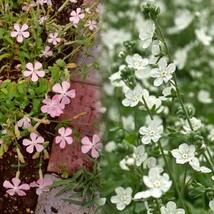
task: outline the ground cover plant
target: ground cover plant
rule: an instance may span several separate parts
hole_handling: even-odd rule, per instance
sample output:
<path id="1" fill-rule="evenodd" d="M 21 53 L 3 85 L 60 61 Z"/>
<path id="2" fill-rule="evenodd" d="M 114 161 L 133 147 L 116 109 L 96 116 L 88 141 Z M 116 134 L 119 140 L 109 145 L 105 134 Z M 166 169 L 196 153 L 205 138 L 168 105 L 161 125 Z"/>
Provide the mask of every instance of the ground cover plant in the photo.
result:
<path id="1" fill-rule="evenodd" d="M 102 213 L 119 213 L 190 214 L 206 214 L 214 212 L 213 166 L 214 162 L 213 131 L 214 116 L 213 105 L 213 39 L 214 35 L 213 10 L 213 1 L 192 0 L 188 1 L 179 0 L 173 1 L 166 0 L 150 1 L 115 1 L 104 1 L 101 38 L 103 45 L 102 67 L 106 80 L 104 84 L 105 98 L 102 102 L 106 109 L 103 140 L 105 144 L 101 166 L 103 174 L 102 185 L 102 194 L 107 200 Z"/>
<path id="2" fill-rule="evenodd" d="M 0 2 L 0 159 L 0 179 L 0 213 L 29 213 L 34 211 L 37 200 L 37 195 L 49 190 L 54 184 L 48 180 L 44 180 L 43 176 L 46 170 L 50 149 L 55 133 L 58 133 L 56 141 L 60 149 L 64 149 L 67 144 L 71 146 L 74 140 L 79 138 L 75 130 L 68 127 L 73 121 L 58 121 L 57 117 L 61 115 L 64 109 L 75 97 L 78 92 L 73 89 L 70 83 L 70 79 L 81 72 L 84 80 L 87 75 L 87 65 L 83 63 L 78 65 L 72 61 L 76 54 L 84 49 L 83 53 L 86 58 L 89 55 L 88 50 L 93 46 L 96 33 L 98 30 L 98 13 L 99 7 L 96 1 L 92 4 L 87 4 L 82 1 L 68 0 L 64 1 L 58 0 L 40 0 L 34 1 L 30 0 L 22 1 L 4 0 Z M 93 138 L 98 147 L 93 148 L 91 140 L 92 136 L 86 136 L 78 142 L 82 144 L 82 152 L 90 154 L 95 161 L 99 155 L 100 145 L 98 142 L 99 137 L 94 133 Z"/>

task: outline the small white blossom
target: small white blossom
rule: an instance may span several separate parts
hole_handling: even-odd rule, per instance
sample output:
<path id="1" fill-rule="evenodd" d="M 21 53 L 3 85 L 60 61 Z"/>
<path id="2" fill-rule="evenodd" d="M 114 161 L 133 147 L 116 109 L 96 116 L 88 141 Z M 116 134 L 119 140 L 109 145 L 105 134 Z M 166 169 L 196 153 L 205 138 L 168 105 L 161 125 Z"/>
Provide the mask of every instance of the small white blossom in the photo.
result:
<path id="1" fill-rule="evenodd" d="M 150 110 L 155 107 L 156 110 L 160 108 L 162 103 L 161 99 L 157 98 L 153 95 L 150 95 L 148 90 L 145 89 L 144 88 L 142 93 L 147 105 Z"/>
<path id="2" fill-rule="evenodd" d="M 197 97 L 199 101 L 200 102 L 206 104 L 212 103 L 212 97 L 211 99 L 209 91 L 204 90 L 200 90 Z"/>
<path id="3" fill-rule="evenodd" d="M 133 68 L 137 70 L 144 70 L 146 66 L 147 66 L 149 62 L 148 59 L 143 59 L 139 54 L 135 54 L 132 56 L 128 55 L 126 58 L 126 61 L 128 65 L 128 67 Z"/>
<path id="4" fill-rule="evenodd" d="M 152 141 L 156 143 L 160 139 L 162 134 L 163 134 L 163 126 L 157 123 L 155 122 L 157 121 L 151 121 L 148 126 L 149 127 L 145 127 L 145 126 L 140 128 L 139 131 L 139 132 L 142 136 L 141 141 L 143 144 L 150 144 Z"/>
<path id="5" fill-rule="evenodd" d="M 128 66 L 124 65 L 121 65 L 119 68 L 118 72 L 113 73 L 109 78 L 109 79 L 111 82 L 112 86 L 117 87 L 123 87 L 125 85 L 124 81 L 121 80 L 121 71 Z"/>
<path id="6" fill-rule="evenodd" d="M 128 186 L 125 190 L 123 187 L 117 187 L 115 190 L 115 191 L 117 195 L 111 197 L 111 202 L 115 204 L 116 204 L 116 208 L 121 211 L 122 210 L 124 210 L 126 206 L 130 204 L 132 199 L 132 189 L 129 187 Z"/>
<path id="7" fill-rule="evenodd" d="M 143 89 L 138 85 L 132 90 L 128 90 L 125 94 L 126 98 L 124 99 L 123 99 L 122 103 L 124 106 L 128 106 L 133 107 L 137 105 L 139 105 L 137 104 L 141 101 L 142 97 Z"/>
<path id="8" fill-rule="evenodd" d="M 134 152 L 132 156 L 135 162 L 136 166 L 140 166 L 147 158 L 147 153 L 145 151 L 145 147 L 142 145 L 141 145 L 137 147 L 134 147 Z"/>
<path id="9" fill-rule="evenodd" d="M 149 171 L 148 176 L 143 176 L 143 180 L 145 184 L 149 189 L 145 191 L 139 192 L 136 195 L 135 193 L 134 199 L 149 198 L 149 197 L 160 198 L 163 194 L 169 190 L 172 184 L 172 183 L 169 179 L 169 178 L 168 174 L 164 173 L 161 175 L 160 169 L 156 167 L 149 169 Z"/>
<path id="10" fill-rule="evenodd" d="M 194 117 L 193 116 L 190 120 L 193 130 L 194 131 L 196 131 L 203 127 L 203 125 L 201 121 L 201 120 L 198 119 Z M 192 131 L 187 120 L 185 120 L 183 127 L 184 130 L 181 131 L 181 133 L 186 134 L 188 134 L 192 132 Z"/>
<path id="11" fill-rule="evenodd" d="M 170 201 L 165 205 L 167 206 L 163 206 L 160 208 L 161 214 L 185 214 L 185 210 L 180 208 L 177 209 L 176 207 L 176 203 L 172 201 Z"/>
<path id="12" fill-rule="evenodd" d="M 184 143 L 180 145 L 178 149 L 173 149 L 171 152 L 174 158 L 176 158 L 176 163 L 179 164 L 183 164 L 189 162 L 194 158 L 195 154 L 195 147 L 194 145 L 190 145 L 190 146 L 185 143 Z"/>
<path id="13" fill-rule="evenodd" d="M 128 165 L 127 162 L 127 157 L 123 159 L 119 162 L 119 164 L 120 168 L 124 170 L 129 171 L 129 167 L 126 165 Z"/>
<path id="14" fill-rule="evenodd" d="M 142 30 L 140 31 L 139 38 L 142 40 L 143 46 L 144 49 L 148 47 L 150 47 L 148 46 L 152 43 L 152 39 L 155 31 L 155 25 L 153 21 L 149 20 L 147 21 L 145 21 L 143 27 L 142 25 Z"/>
<path id="15" fill-rule="evenodd" d="M 195 157 L 189 162 L 189 163 L 193 169 L 199 172 L 205 173 L 209 173 L 213 171 L 212 170 L 204 166 L 200 166 L 199 159 Z"/>
<path id="16" fill-rule="evenodd" d="M 209 206 L 212 211 L 214 211 L 214 199 L 209 202 Z"/>
<path id="17" fill-rule="evenodd" d="M 174 72 L 176 68 L 175 64 L 171 63 L 168 66 L 166 60 L 162 58 L 162 59 L 159 60 L 158 65 L 159 68 L 155 68 L 151 70 L 150 75 L 153 78 L 155 78 L 154 85 L 155 86 L 159 86 L 163 84 L 163 82 L 167 83 L 173 76 L 172 75 Z"/>
<path id="18" fill-rule="evenodd" d="M 212 41 L 212 37 L 206 34 L 205 29 L 203 28 L 199 29 L 196 29 L 195 32 L 197 38 L 203 45 L 208 46 L 210 45 Z"/>
<path id="19" fill-rule="evenodd" d="M 108 142 L 105 146 L 105 150 L 110 153 L 111 152 L 115 151 L 117 147 L 116 143 L 113 141 Z"/>

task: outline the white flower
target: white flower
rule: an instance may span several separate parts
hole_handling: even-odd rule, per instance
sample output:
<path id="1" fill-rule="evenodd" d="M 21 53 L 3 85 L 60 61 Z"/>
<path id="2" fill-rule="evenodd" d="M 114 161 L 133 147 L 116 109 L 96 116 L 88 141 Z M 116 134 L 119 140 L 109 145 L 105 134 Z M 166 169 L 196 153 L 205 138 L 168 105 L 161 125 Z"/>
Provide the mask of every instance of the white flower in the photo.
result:
<path id="1" fill-rule="evenodd" d="M 144 49 L 148 47 L 150 47 L 148 46 L 152 43 L 152 39 L 155 31 L 155 25 L 153 21 L 149 20 L 147 22 L 146 20 L 143 26 L 142 25 L 142 30 L 140 31 L 139 38 L 142 40 L 143 46 Z"/>
<path id="2" fill-rule="evenodd" d="M 184 143 L 180 145 L 178 149 L 175 149 L 171 151 L 172 154 L 175 159 L 176 157 L 176 163 L 179 164 L 183 164 L 189 162 L 194 158 L 195 154 L 195 147 L 194 145 L 190 145 L 190 146 L 185 143 Z"/>
<path id="3" fill-rule="evenodd" d="M 210 94 L 209 91 L 204 90 L 200 90 L 197 97 L 200 102 L 206 104 L 212 103 L 212 98 L 210 98 Z"/>
<path id="4" fill-rule="evenodd" d="M 132 56 L 128 55 L 125 60 L 126 60 L 127 64 L 128 62 L 128 67 L 133 68 L 137 70 L 141 70 L 145 69 L 145 68 L 148 64 L 149 63 L 148 59 L 143 59 L 139 54 L 135 54 Z"/>
<path id="5" fill-rule="evenodd" d="M 113 141 L 108 142 L 105 146 L 105 150 L 108 152 L 112 152 L 116 150 L 117 146 L 115 142 Z"/>
<path id="6" fill-rule="evenodd" d="M 145 147 L 142 145 L 141 145 L 137 147 L 134 147 L 134 152 L 132 156 L 135 162 L 136 166 L 140 166 L 147 158 L 147 153 L 145 151 Z"/>
<path id="7" fill-rule="evenodd" d="M 175 17 L 174 15 L 175 19 L 174 20 L 175 26 L 172 27 L 168 29 L 168 33 L 170 34 L 174 34 L 179 32 L 183 30 L 189 26 L 193 20 L 194 17 L 191 12 L 185 9 L 183 10 L 177 10 Z"/>
<path id="8" fill-rule="evenodd" d="M 170 201 L 165 205 L 167 206 L 163 206 L 160 208 L 161 214 L 185 214 L 185 210 L 180 208 L 178 210 L 176 207 L 176 203 L 172 201 Z"/>
<path id="9" fill-rule="evenodd" d="M 123 187 L 117 187 L 115 190 L 115 191 L 117 195 L 111 197 L 111 202 L 115 204 L 116 204 L 116 208 L 119 210 L 124 210 L 126 206 L 130 204 L 132 199 L 132 189 L 129 187 L 128 186 L 125 190 Z"/>
<path id="10" fill-rule="evenodd" d="M 204 28 L 200 28 L 202 29 L 196 29 L 195 32 L 197 38 L 203 45 L 208 46 L 211 44 L 212 38 L 211 36 L 207 35 Z"/>
<path id="11" fill-rule="evenodd" d="M 196 131 L 203 127 L 203 125 L 201 121 L 201 120 L 198 119 L 194 117 L 193 116 L 190 120 L 190 121 L 192 125 L 193 131 Z M 188 134 L 192 132 L 192 131 L 187 120 L 185 120 L 185 122 L 183 126 L 183 129 L 185 129 L 180 132 L 183 134 Z"/>
<path id="12" fill-rule="evenodd" d="M 122 116 L 121 120 L 122 119 L 123 128 L 126 130 L 134 130 L 135 129 L 134 118 L 132 115 L 128 115 L 127 117 Z"/>
<path id="13" fill-rule="evenodd" d="M 125 94 L 126 97 L 123 101 L 122 99 L 122 103 L 124 106 L 128 106 L 133 107 L 137 105 L 139 105 L 137 104 L 141 101 L 142 97 L 143 89 L 138 85 L 132 90 L 128 90 Z"/>
<path id="14" fill-rule="evenodd" d="M 157 99 L 154 95 L 150 95 L 148 90 L 144 89 L 143 90 L 143 96 L 145 100 L 147 105 L 150 110 L 155 107 L 155 109 L 159 109 L 161 106 L 162 102 L 158 97 Z"/>
<path id="15" fill-rule="evenodd" d="M 117 72 L 112 74 L 109 78 L 109 79 L 111 82 L 112 86 L 117 87 L 121 87 L 125 85 L 125 84 L 121 79 L 121 71 L 128 66 L 124 65 L 121 65 L 119 68 L 119 71 Z"/>
<path id="16" fill-rule="evenodd" d="M 214 211 L 214 199 L 209 202 L 209 206 L 212 211 Z"/>
<path id="17" fill-rule="evenodd" d="M 157 121 L 151 121 L 148 126 L 149 127 L 145 127 L 145 126 L 140 128 L 139 131 L 139 132 L 142 136 L 141 141 L 143 144 L 150 144 L 152 141 L 156 143 L 160 139 L 162 134 L 163 134 L 163 126 L 157 123 L 155 122 Z"/>
<path id="18" fill-rule="evenodd" d="M 154 40 L 152 43 L 152 48 L 151 49 L 152 55 L 156 56 L 156 55 L 160 54 L 160 41 L 158 40 Z"/>
<path id="19" fill-rule="evenodd" d="M 157 165 L 157 161 L 156 158 L 152 157 L 151 157 L 147 158 L 147 160 L 145 162 L 145 166 L 149 168 L 152 168 L 156 166 Z"/>
<path id="20" fill-rule="evenodd" d="M 159 86 L 164 83 L 163 82 L 167 83 L 172 77 L 172 72 L 173 74 L 176 68 L 175 64 L 171 63 L 168 66 L 166 60 L 162 58 L 161 58 L 158 63 L 158 67 L 160 68 L 155 68 L 151 70 L 150 75 L 152 78 L 156 78 L 154 82 L 154 86 Z"/>
<path id="21" fill-rule="evenodd" d="M 169 179 L 169 178 L 168 174 L 165 173 L 164 172 L 162 176 L 159 168 L 155 167 L 149 170 L 148 176 L 143 176 L 143 180 L 145 184 L 149 189 L 145 191 L 139 192 L 134 196 L 134 199 L 148 198 L 150 197 L 159 198 L 166 192 L 170 189 L 172 183 Z"/>
<path id="22" fill-rule="evenodd" d="M 209 173 L 213 171 L 212 170 L 204 166 L 200 166 L 199 159 L 195 157 L 188 163 L 192 166 L 193 169 L 199 172 L 205 173 Z"/>
<path id="23" fill-rule="evenodd" d="M 126 158 L 121 160 L 119 163 L 120 168 L 124 170 L 129 171 L 129 167 L 127 165 L 127 160 L 126 162 L 127 158 L 126 156 Z"/>

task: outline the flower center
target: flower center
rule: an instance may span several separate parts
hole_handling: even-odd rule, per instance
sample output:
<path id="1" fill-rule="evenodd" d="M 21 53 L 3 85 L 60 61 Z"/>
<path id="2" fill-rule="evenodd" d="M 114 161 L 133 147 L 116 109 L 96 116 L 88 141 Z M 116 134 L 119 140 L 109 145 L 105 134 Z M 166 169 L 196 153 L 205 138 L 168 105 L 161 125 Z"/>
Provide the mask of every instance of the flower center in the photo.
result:
<path id="1" fill-rule="evenodd" d="M 139 62 L 135 61 L 137 62 L 134 62 L 134 66 L 137 67 L 139 67 L 140 63 L 139 65 Z"/>
<path id="2" fill-rule="evenodd" d="M 154 130 L 150 130 L 150 134 L 149 132 L 150 136 L 154 136 L 155 135 L 155 131 Z"/>
<path id="3" fill-rule="evenodd" d="M 162 71 L 161 74 L 162 77 L 166 77 L 167 75 L 167 71 Z"/>
<path id="4" fill-rule="evenodd" d="M 156 180 L 154 183 L 154 187 L 159 188 L 161 184 L 160 181 Z"/>
<path id="5" fill-rule="evenodd" d="M 125 195 L 124 195 L 120 197 L 120 200 L 123 201 L 123 202 L 127 200 L 127 196 Z"/>
<path id="6" fill-rule="evenodd" d="M 185 159 L 189 158 L 188 157 L 188 154 L 184 153 L 183 155 L 182 153 L 182 158 Z"/>

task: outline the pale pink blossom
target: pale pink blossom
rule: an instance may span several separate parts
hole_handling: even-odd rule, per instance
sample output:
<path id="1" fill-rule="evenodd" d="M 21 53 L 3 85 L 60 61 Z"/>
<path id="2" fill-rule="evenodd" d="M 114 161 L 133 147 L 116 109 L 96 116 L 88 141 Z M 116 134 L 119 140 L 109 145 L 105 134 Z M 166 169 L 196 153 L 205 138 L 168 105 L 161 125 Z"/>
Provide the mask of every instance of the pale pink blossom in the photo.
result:
<path id="1" fill-rule="evenodd" d="M 0 139 L 0 145 L 3 145 L 5 143 L 4 140 Z"/>
<path id="2" fill-rule="evenodd" d="M 32 8 L 36 6 L 36 3 L 30 3 L 30 4 L 22 7 L 22 10 L 27 12 Z"/>
<path id="3" fill-rule="evenodd" d="M 16 193 L 20 196 L 25 196 L 26 194 L 24 190 L 29 190 L 30 188 L 31 187 L 27 184 L 22 184 L 20 185 L 21 182 L 20 179 L 16 178 L 12 178 L 12 183 L 6 180 L 5 182 L 4 180 L 3 187 L 4 187 L 8 189 L 6 192 L 10 195 L 12 196 Z"/>
<path id="4" fill-rule="evenodd" d="M 27 146 L 26 151 L 29 153 L 33 153 L 34 149 L 35 148 L 37 152 L 41 152 L 44 148 L 42 144 L 44 143 L 44 138 L 40 136 L 36 133 L 32 132 L 30 135 L 31 140 L 25 139 L 23 141 L 23 145 L 26 146 Z"/>
<path id="5" fill-rule="evenodd" d="M 93 30 L 97 28 L 97 22 L 93 20 L 88 20 L 88 21 L 85 25 L 85 27 L 87 27 L 91 30 Z"/>
<path id="6" fill-rule="evenodd" d="M 43 57 L 43 56 L 47 58 L 53 55 L 53 51 L 50 50 L 50 46 L 46 46 L 44 51 L 42 51 L 42 53 L 38 56 L 42 57 Z"/>
<path id="7" fill-rule="evenodd" d="M 35 182 L 35 181 L 31 183 L 30 182 L 30 187 L 34 187 L 38 188 L 36 190 L 36 194 L 39 195 L 43 192 L 47 192 L 51 190 L 50 189 L 49 186 L 53 184 L 53 181 L 49 180 L 46 180 L 42 178 L 40 179 Z"/>
<path id="8" fill-rule="evenodd" d="M 89 14 L 91 14 L 90 8 L 85 8 L 85 12 Z"/>
<path id="9" fill-rule="evenodd" d="M 48 2 L 46 1 L 48 0 L 37 0 L 37 2 L 35 3 L 42 5 Z"/>
<path id="10" fill-rule="evenodd" d="M 99 152 L 100 152 L 102 148 L 102 144 L 100 142 L 99 144 L 100 140 L 100 139 L 98 135 L 96 134 L 94 134 L 92 138 L 92 143 L 90 140 L 87 136 L 83 137 L 81 141 L 83 145 L 82 144 L 81 150 L 84 154 L 89 152 L 91 149 L 91 156 L 94 158 L 98 158 L 99 156 Z"/>
<path id="11" fill-rule="evenodd" d="M 50 33 L 49 36 L 48 42 L 54 44 L 52 45 L 57 45 L 61 40 L 62 39 L 58 37 L 58 33 L 56 32 L 54 33 Z"/>
<path id="12" fill-rule="evenodd" d="M 39 23 L 40 25 L 44 24 L 44 23 L 48 18 L 45 16 L 41 16 L 39 19 Z"/>
<path id="13" fill-rule="evenodd" d="M 68 91 L 70 87 L 70 82 L 66 81 L 64 81 L 60 84 L 58 83 L 53 86 L 52 89 L 55 92 L 60 94 L 55 96 L 58 96 L 61 103 L 65 105 L 70 103 L 70 99 L 68 98 L 75 98 L 76 94 L 74 89 L 73 89 L 69 91 Z"/>
<path id="14" fill-rule="evenodd" d="M 61 136 L 57 136 L 56 139 L 56 143 L 60 145 L 60 148 L 63 148 L 61 149 L 65 148 L 66 144 L 67 142 L 67 144 L 71 144 L 73 143 L 73 139 L 70 135 L 72 134 L 72 129 L 70 128 L 65 128 L 63 127 L 59 129 L 58 132 L 60 135 Z"/>
<path id="15" fill-rule="evenodd" d="M 77 0 L 70 0 L 71 3 L 77 3 Z"/>
<path id="16" fill-rule="evenodd" d="M 22 127 L 23 129 L 27 129 L 32 127 L 30 118 L 26 116 L 24 117 L 17 122 L 18 127 Z"/>
<path id="17" fill-rule="evenodd" d="M 59 97 L 57 96 L 55 96 L 51 99 L 45 99 L 41 102 L 44 104 L 46 104 L 41 107 L 41 111 L 44 113 L 47 113 L 52 117 L 58 116 L 62 114 L 63 112 L 64 106 L 65 108 L 64 104 L 60 103 Z"/>
<path id="18" fill-rule="evenodd" d="M 17 37 L 17 42 L 22 43 L 23 41 L 23 37 L 26 38 L 28 38 L 30 35 L 30 33 L 26 31 L 29 27 L 27 24 L 23 24 L 21 28 L 20 25 L 16 23 L 15 25 L 14 23 L 14 30 L 16 31 L 12 31 L 10 35 L 12 36 L 10 37 Z"/>
<path id="19" fill-rule="evenodd" d="M 42 70 L 38 70 L 42 68 L 42 64 L 39 62 L 35 62 L 34 66 L 32 63 L 28 63 L 27 62 L 26 67 L 28 70 L 23 72 L 24 76 L 26 77 L 31 76 L 31 80 L 34 82 L 38 81 L 38 77 L 43 77 L 45 76 L 45 72 Z"/>
<path id="20" fill-rule="evenodd" d="M 78 24 L 80 20 L 84 18 L 85 16 L 85 14 L 81 13 L 81 11 L 82 13 L 81 8 L 77 8 L 76 11 L 74 10 L 71 12 L 69 20 L 72 22 L 73 22 L 74 25 Z"/>

